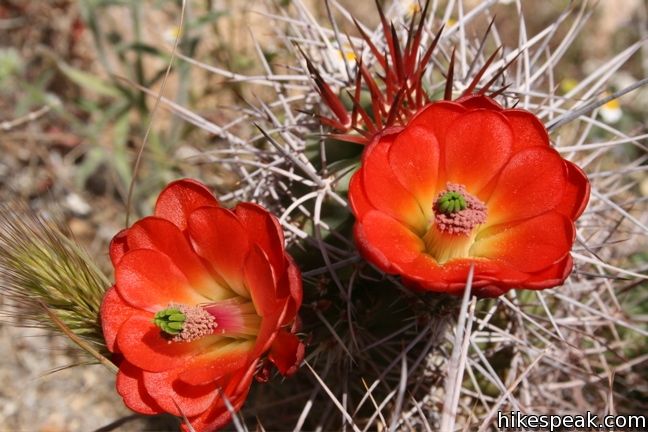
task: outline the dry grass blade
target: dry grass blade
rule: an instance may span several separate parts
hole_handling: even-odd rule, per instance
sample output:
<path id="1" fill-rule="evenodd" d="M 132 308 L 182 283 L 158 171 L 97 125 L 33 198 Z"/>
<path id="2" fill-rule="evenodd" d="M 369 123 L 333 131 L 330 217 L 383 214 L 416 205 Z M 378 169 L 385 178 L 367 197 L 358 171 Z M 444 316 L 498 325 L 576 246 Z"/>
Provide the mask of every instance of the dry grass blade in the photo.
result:
<path id="1" fill-rule="evenodd" d="M 104 356 L 99 353 L 91 344 L 84 340 L 67 327 L 67 326 L 43 301 L 39 301 L 39 303 L 52 321 L 60 330 L 64 334 L 82 349 L 100 362 L 104 366 L 116 374 L 119 369 L 114 363 Z"/>

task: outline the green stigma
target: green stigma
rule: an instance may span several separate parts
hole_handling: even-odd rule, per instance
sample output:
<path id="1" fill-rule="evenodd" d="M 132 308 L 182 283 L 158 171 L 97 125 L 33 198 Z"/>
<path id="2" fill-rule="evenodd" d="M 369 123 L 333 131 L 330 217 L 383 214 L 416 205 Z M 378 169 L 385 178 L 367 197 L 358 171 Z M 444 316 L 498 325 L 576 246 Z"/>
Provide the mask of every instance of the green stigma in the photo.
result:
<path id="1" fill-rule="evenodd" d="M 466 201 L 464 197 L 461 193 L 453 191 L 449 191 L 444 194 L 439 198 L 437 202 L 437 207 L 438 211 L 449 215 L 460 211 L 466 209 L 467 205 Z"/>
<path id="2" fill-rule="evenodd" d="M 171 335 L 178 335 L 182 330 L 184 326 L 186 318 L 185 314 L 176 308 L 168 308 L 160 311 L 155 314 L 153 322 L 158 327 L 164 332 Z"/>

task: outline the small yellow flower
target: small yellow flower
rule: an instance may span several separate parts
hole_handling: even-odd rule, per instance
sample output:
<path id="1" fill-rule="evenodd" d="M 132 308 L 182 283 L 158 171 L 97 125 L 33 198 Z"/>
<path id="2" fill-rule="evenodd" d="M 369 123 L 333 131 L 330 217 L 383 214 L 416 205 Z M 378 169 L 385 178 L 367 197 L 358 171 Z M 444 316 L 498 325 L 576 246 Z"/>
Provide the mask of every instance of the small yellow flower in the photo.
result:
<path id="1" fill-rule="evenodd" d="M 396 3 L 396 13 L 400 16 L 404 17 L 409 18 L 422 11 L 422 8 L 419 0 L 401 0 Z"/>
<path id="2" fill-rule="evenodd" d="M 171 26 L 166 29 L 163 33 L 163 37 L 166 42 L 169 43 L 173 44 L 174 43 L 176 39 L 180 37 L 182 33 L 182 29 L 178 26 Z"/>
<path id="3" fill-rule="evenodd" d="M 577 85 L 578 81 L 572 78 L 567 78 L 562 81 L 560 85 L 563 92 L 563 93 L 567 93 L 574 89 Z"/>
<path id="4" fill-rule="evenodd" d="M 603 105 L 599 111 L 602 118 L 606 123 L 617 123 L 622 117 L 623 113 L 618 99 L 613 99 Z"/>
<path id="5" fill-rule="evenodd" d="M 337 54 L 340 60 L 345 60 L 349 62 L 355 62 L 356 60 L 356 56 L 354 52 L 349 48 L 347 51 L 346 46 L 343 51 L 337 50 Z"/>
<path id="6" fill-rule="evenodd" d="M 356 54 L 351 46 L 347 44 L 342 46 L 342 50 L 335 49 L 332 56 L 332 60 L 335 67 L 343 74 L 346 69 L 345 62 L 351 67 L 353 67 L 357 60 Z M 332 46 L 337 46 L 334 42 Z"/>

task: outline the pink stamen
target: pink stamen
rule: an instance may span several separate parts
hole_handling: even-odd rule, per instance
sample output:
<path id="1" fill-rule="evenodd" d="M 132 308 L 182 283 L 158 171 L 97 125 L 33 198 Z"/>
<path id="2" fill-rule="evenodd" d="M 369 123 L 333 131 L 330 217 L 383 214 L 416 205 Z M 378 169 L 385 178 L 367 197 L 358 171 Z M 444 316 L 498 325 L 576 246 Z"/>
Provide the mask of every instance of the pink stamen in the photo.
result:
<path id="1" fill-rule="evenodd" d="M 451 183 L 447 183 L 446 189 L 438 193 L 440 197 L 449 192 L 456 192 L 461 194 L 464 198 L 466 202 L 466 208 L 457 212 L 449 214 L 444 213 L 438 209 L 436 202 L 434 207 L 435 217 L 435 225 L 438 230 L 445 233 L 452 234 L 470 235 L 475 227 L 485 222 L 487 217 L 487 208 L 480 200 L 468 193 L 463 185 Z"/>
<path id="2" fill-rule="evenodd" d="M 176 308 L 184 314 L 186 318 L 181 332 L 172 338 L 171 341 L 176 342 L 186 342 L 193 341 L 205 336 L 212 334 L 218 326 L 216 319 L 209 313 L 199 306 L 171 305 L 170 307 Z"/>

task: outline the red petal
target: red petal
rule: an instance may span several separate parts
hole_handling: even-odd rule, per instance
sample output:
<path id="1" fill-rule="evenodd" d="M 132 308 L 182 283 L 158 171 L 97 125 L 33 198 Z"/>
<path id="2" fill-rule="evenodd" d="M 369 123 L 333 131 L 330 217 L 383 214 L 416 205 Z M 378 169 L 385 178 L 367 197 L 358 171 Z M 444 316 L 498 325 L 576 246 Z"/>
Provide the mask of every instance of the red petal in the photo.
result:
<path id="1" fill-rule="evenodd" d="M 417 230 L 424 231 L 427 221 L 416 198 L 402 186 L 389 165 L 388 156 L 390 147 L 395 139 L 395 135 L 388 135 L 383 137 L 366 148 L 363 155 L 363 166 L 361 170 L 363 177 L 364 190 L 369 201 L 375 208 L 404 223 Z"/>
<path id="2" fill-rule="evenodd" d="M 231 289 L 241 296 L 249 298 L 250 296 L 243 284 L 243 264 L 250 248 L 250 242 L 244 227 L 232 211 L 222 208 L 203 208 L 194 211 L 189 218 L 188 229 L 196 251 L 210 263 L 218 274 L 223 277 Z"/>
<path id="3" fill-rule="evenodd" d="M 282 229 L 277 219 L 265 209 L 258 205 L 251 203 L 240 203 L 235 207 L 234 212 L 245 229 L 251 242 L 255 243 L 260 246 L 268 258 L 276 274 L 281 274 L 285 268 L 284 238 Z"/>
<path id="4" fill-rule="evenodd" d="M 207 350 L 209 346 L 219 340 L 221 336 L 208 336 L 192 342 L 171 342 L 162 336 L 160 329 L 153 324 L 153 315 L 149 313 L 139 312 L 129 318 L 121 327 L 117 336 L 117 343 L 121 352 L 128 361 L 138 367 L 151 372 L 159 372 L 177 368 L 182 366 L 193 357 Z"/>
<path id="5" fill-rule="evenodd" d="M 136 412 L 147 415 L 159 414 L 165 412 L 147 392 L 144 386 L 142 374 L 142 370 L 129 363 L 126 361 L 122 361 L 119 366 L 119 372 L 116 379 L 116 387 L 117 391 L 122 397 L 126 406 Z"/>
<path id="6" fill-rule="evenodd" d="M 100 309 L 100 313 L 102 329 L 107 348 L 112 352 L 117 352 L 119 351 L 115 343 L 118 332 L 122 325 L 136 310 L 122 300 L 113 285 L 105 294 Z"/>
<path id="7" fill-rule="evenodd" d="M 293 321 L 302 303 L 303 297 L 302 276 L 296 264 L 291 256 L 286 255 L 288 264 L 286 271 L 279 283 L 280 286 L 287 285 L 291 298 L 289 300 L 287 310 L 283 320 L 283 324 L 288 324 Z"/>
<path id="8" fill-rule="evenodd" d="M 412 118 L 407 127 L 415 127 L 420 126 L 432 132 L 436 137 L 439 145 L 443 145 L 449 126 L 462 114 L 467 111 L 462 105 L 455 102 L 443 101 L 430 104 L 422 109 Z"/>
<path id="9" fill-rule="evenodd" d="M 464 258 L 452 260 L 444 264 L 440 265 L 428 255 L 423 254 L 419 258 L 408 264 L 404 273 L 409 283 L 415 285 L 418 289 L 436 292 L 444 292 L 452 294 L 460 294 L 464 291 L 471 265 L 474 266 L 472 289 L 473 293 L 479 293 L 482 288 L 489 285 L 496 285 L 509 286 L 520 282 L 528 278 L 528 275 L 503 264 L 488 260 Z"/>
<path id="10" fill-rule="evenodd" d="M 365 193 L 362 168 L 360 168 L 352 177 L 349 186 L 349 193 L 348 191 L 349 200 L 353 213 L 356 218 L 361 219 L 366 213 L 374 208 L 369 201 Z"/>
<path id="11" fill-rule="evenodd" d="M 250 388 L 256 366 L 256 363 L 252 363 L 249 368 L 233 376 L 228 382 L 225 388 L 220 391 L 220 396 L 212 406 L 204 413 L 197 417 L 189 419 L 192 427 L 197 431 L 215 431 L 220 429 L 227 425 L 231 420 L 231 415 L 224 401 L 226 397 L 234 411 L 238 413 L 245 401 Z M 188 428 L 183 423 L 182 427 L 183 431 L 188 432 Z"/>
<path id="12" fill-rule="evenodd" d="M 292 300 L 292 297 L 277 299 L 275 288 L 275 280 L 270 267 L 263 253 L 256 245 L 250 252 L 245 265 L 245 276 L 246 284 L 250 291 L 256 310 L 262 318 L 254 350 L 251 356 L 255 358 L 263 354 L 269 347 L 279 327 L 282 322 Z"/>
<path id="13" fill-rule="evenodd" d="M 210 383 L 196 386 L 185 383 L 177 379 L 177 371 L 172 370 L 165 372 L 143 372 L 143 381 L 147 392 L 165 412 L 178 416 L 185 415 L 189 417 L 199 415 L 208 409 L 218 396 L 217 383 Z"/>
<path id="14" fill-rule="evenodd" d="M 416 259 L 424 250 L 423 240 L 398 221 L 379 211 L 370 211 L 361 222 L 356 223 L 355 230 L 355 239 L 360 250 L 367 259 L 384 271 L 391 273 L 398 272 L 404 265 Z"/>
<path id="15" fill-rule="evenodd" d="M 565 178 L 562 159 L 555 150 L 547 147 L 533 147 L 521 151 L 514 155 L 502 170 L 496 184 L 493 194 L 487 202 L 488 214 L 487 226 L 518 220 L 526 219 L 556 208 L 561 199 L 565 185 Z"/>
<path id="16" fill-rule="evenodd" d="M 128 229 L 123 229 L 114 236 L 110 243 L 109 248 L 109 253 L 111 261 L 115 268 L 123 256 L 128 250 L 127 241 L 127 237 Z"/>
<path id="17" fill-rule="evenodd" d="M 498 297 L 510 291 L 514 287 L 510 286 L 498 285 L 492 284 L 494 285 L 487 285 L 483 287 L 478 288 L 472 291 L 474 295 L 480 298 L 493 298 Z"/>
<path id="18" fill-rule="evenodd" d="M 282 324 L 287 308 L 289 302 L 286 301 L 283 308 L 273 311 L 273 313 L 267 315 L 262 318 L 254 349 L 250 357 L 254 359 L 258 358 L 266 353 L 270 348 L 276 334 Z"/>
<path id="19" fill-rule="evenodd" d="M 503 110 L 502 106 L 493 99 L 489 97 L 481 95 L 467 95 L 457 100 L 456 102 L 469 109 L 485 109 L 497 111 L 501 111 Z"/>
<path id="20" fill-rule="evenodd" d="M 194 252 L 183 233 L 172 223 L 165 219 L 154 217 L 147 217 L 134 224 L 128 231 L 127 238 L 129 250 L 142 249 L 149 249 L 161 252 L 170 258 L 177 267 L 187 278 L 192 287 L 206 297 L 213 300 L 224 298 L 229 295 L 229 291 L 222 288 L 202 263 L 200 257 Z"/>
<path id="21" fill-rule="evenodd" d="M 219 207 L 219 203 L 208 188 L 203 184 L 197 181 L 190 179 L 183 179 L 173 182 L 166 186 L 160 194 L 157 200 L 154 215 L 170 221 L 183 231 L 187 228 L 187 223 L 190 213 L 196 209 L 205 206 Z"/>
<path id="22" fill-rule="evenodd" d="M 534 272 L 539 271 L 560 260 L 569 253 L 574 239 L 574 229 L 572 221 L 557 212 L 549 212 L 521 222 L 500 225 L 485 230 L 480 233 L 471 249 L 471 255 L 493 259 L 498 259 L 523 272 Z"/>
<path id="23" fill-rule="evenodd" d="M 268 358 L 275 364 L 282 375 L 289 376 L 296 372 L 304 357 L 305 347 L 295 335 L 285 330 L 280 330 L 277 334 L 272 345 Z"/>
<path id="24" fill-rule="evenodd" d="M 557 207 L 557 211 L 565 215 L 574 221 L 582 214 L 586 207 L 589 200 L 590 192 L 590 183 L 585 173 L 576 165 L 568 161 L 564 161 L 567 179 L 566 186 L 560 203 Z"/>
<path id="25" fill-rule="evenodd" d="M 505 117 L 498 112 L 482 110 L 475 110 L 462 115 L 453 122 L 448 131 L 442 150 L 447 181 L 464 185 L 470 193 L 475 195 L 497 175 L 510 157 L 513 138 L 511 129 Z"/>
<path id="26" fill-rule="evenodd" d="M 263 317 L 274 312 L 285 304 L 285 300 L 280 302 L 277 296 L 277 283 L 271 267 L 266 255 L 258 246 L 254 245 L 250 251 L 245 261 L 244 270 L 245 281 L 247 288 L 250 293 L 258 314 Z"/>
<path id="27" fill-rule="evenodd" d="M 211 348 L 210 351 L 191 360 L 178 375 L 179 379 L 189 384 L 196 385 L 203 384 L 215 381 L 246 366 L 250 360 L 250 355 L 254 345 L 254 341 L 239 341 L 223 340 L 221 344 Z"/>
<path id="28" fill-rule="evenodd" d="M 510 109 L 503 112 L 509 123 L 513 131 L 513 154 L 523 149 L 531 147 L 550 147 L 550 140 L 546 129 L 542 123 L 535 115 L 528 111 L 520 109 Z"/>
<path id="29" fill-rule="evenodd" d="M 403 186 L 416 198 L 423 211 L 429 220 L 432 215 L 432 207 L 436 192 L 439 164 L 439 144 L 431 128 L 417 125 L 408 125 L 396 138 L 389 150 L 388 156 L 390 165 L 395 175 Z"/>
<path id="30" fill-rule="evenodd" d="M 116 288 L 122 298 L 131 305 L 152 312 L 165 308 L 171 303 L 177 303 L 189 305 L 197 304 L 208 300 L 193 289 L 185 276 L 168 256 L 160 252 L 147 249 L 139 249 L 128 252 L 121 260 L 115 270 Z"/>
<path id="31" fill-rule="evenodd" d="M 573 258 L 568 254 L 560 261 L 540 271 L 531 274 L 529 280 L 525 281 L 523 285 L 524 288 L 535 289 L 539 290 L 562 285 L 572 271 L 573 265 Z"/>

